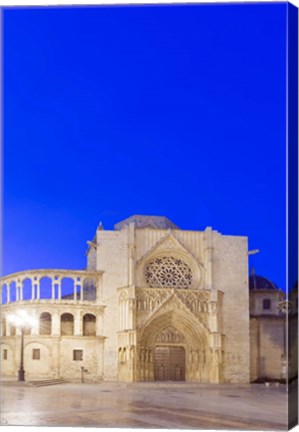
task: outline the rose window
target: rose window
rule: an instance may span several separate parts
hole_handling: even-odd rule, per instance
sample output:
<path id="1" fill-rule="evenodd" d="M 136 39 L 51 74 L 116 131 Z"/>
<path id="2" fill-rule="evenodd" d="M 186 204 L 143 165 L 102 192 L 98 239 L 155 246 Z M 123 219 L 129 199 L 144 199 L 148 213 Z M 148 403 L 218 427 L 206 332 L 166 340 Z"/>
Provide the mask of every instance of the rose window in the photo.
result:
<path id="1" fill-rule="evenodd" d="M 192 273 L 190 268 L 183 260 L 170 256 L 166 257 L 157 258 L 150 262 L 145 266 L 144 273 L 145 279 L 149 287 L 158 288 L 177 288 L 186 289 L 191 287 L 192 281 Z"/>

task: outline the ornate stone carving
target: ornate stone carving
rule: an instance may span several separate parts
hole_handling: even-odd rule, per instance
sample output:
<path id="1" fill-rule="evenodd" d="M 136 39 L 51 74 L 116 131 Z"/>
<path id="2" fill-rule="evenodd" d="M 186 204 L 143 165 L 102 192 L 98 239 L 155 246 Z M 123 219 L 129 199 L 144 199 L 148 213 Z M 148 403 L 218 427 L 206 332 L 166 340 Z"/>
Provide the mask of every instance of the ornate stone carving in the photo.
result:
<path id="1" fill-rule="evenodd" d="M 185 305 L 191 312 L 197 316 L 206 313 L 208 313 L 208 309 L 209 293 L 202 291 L 178 291 L 177 290 L 176 295 Z"/>
<path id="2" fill-rule="evenodd" d="M 191 287 L 192 283 L 192 272 L 190 267 L 182 260 L 178 258 L 171 256 L 165 256 L 156 258 L 147 264 L 144 269 L 144 274 L 146 282 L 150 287 L 159 288 L 177 288 L 186 289 Z"/>
<path id="3" fill-rule="evenodd" d="M 149 289 L 141 289 L 137 291 L 136 296 L 136 301 L 137 311 L 147 311 L 151 312 L 158 308 L 158 307 L 167 297 L 171 295 L 171 290 Z"/>
<path id="4" fill-rule="evenodd" d="M 181 343 L 185 342 L 185 339 L 183 335 L 176 329 L 172 327 L 169 327 L 157 335 L 156 340 L 156 342 L 161 343 Z"/>
<path id="5" fill-rule="evenodd" d="M 208 323 L 208 316 L 211 311 L 209 310 L 210 298 L 210 293 L 202 290 L 176 290 L 174 293 L 171 289 L 163 288 L 140 288 L 136 290 L 136 302 L 137 312 L 149 312 L 151 313 L 157 310 L 163 302 L 161 313 L 169 310 L 176 309 L 186 310 L 186 308 L 201 322 L 207 325 Z"/>

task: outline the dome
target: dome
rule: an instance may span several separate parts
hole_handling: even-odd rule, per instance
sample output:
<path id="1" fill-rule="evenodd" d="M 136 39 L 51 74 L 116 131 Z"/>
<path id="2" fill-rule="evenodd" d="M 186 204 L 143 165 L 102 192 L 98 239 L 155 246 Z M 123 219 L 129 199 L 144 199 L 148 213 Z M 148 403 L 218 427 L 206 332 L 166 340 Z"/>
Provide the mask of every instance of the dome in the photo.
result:
<path id="1" fill-rule="evenodd" d="M 249 277 L 249 289 L 252 290 L 278 290 L 279 288 L 270 280 L 262 276 L 259 276 L 255 274 L 251 274 Z"/>
<path id="2" fill-rule="evenodd" d="M 159 229 L 167 230 L 165 229 L 181 229 L 167 218 L 163 216 L 150 216 L 138 215 L 134 215 L 114 225 L 115 230 L 121 230 L 125 226 L 134 222 L 135 228 L 140 229 L 146 228 Z"/>

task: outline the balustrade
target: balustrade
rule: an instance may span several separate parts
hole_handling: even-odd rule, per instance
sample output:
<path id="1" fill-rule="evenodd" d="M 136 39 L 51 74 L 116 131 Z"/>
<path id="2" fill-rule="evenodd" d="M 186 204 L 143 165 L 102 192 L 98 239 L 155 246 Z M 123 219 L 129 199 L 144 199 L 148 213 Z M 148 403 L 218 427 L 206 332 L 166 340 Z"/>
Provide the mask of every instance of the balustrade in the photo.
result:
<path id="1" fill-rule="evenodd" d="M 102 272 L 96 272 L 73 270 L 33 270 L 29 271 L 20 272 L 5 276 L 0 279 L 1 298 L 1 304 L 6 304 L 14 302 L 39 302 L 44 301 L 61 302 L 70 301 L 82 303 L 86 301 L 99 302 L 101 295 Z"/>

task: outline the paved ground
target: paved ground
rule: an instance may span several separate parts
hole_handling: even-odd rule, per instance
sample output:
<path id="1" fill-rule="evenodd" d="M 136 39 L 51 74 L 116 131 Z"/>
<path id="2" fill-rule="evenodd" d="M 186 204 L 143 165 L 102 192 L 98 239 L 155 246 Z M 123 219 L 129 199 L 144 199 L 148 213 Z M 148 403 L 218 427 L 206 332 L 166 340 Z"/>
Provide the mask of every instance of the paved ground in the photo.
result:
<path id="1" fill-rule="evenodd" d="M 222 429 L 273 430 L 286 429 L 287 420 L 286 415 L 286 386 L 267 388 L 263 385 L 200 385 L 181 383 L 156 383 L 124 384 L 109 383 L 95 384 L 63 384 L 52 386 L 35 388 L 25 385 L 2 383 L 1 400 L 1 426 L 19 425 L 26 426 L 32 425 L 40 426 L 123 427 L 127 428 L 210 429 Z"/>

